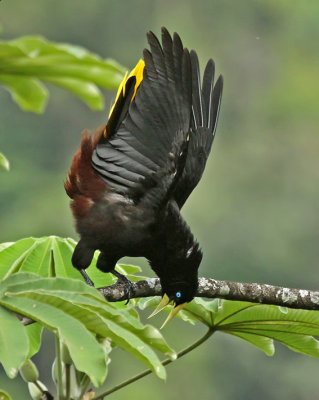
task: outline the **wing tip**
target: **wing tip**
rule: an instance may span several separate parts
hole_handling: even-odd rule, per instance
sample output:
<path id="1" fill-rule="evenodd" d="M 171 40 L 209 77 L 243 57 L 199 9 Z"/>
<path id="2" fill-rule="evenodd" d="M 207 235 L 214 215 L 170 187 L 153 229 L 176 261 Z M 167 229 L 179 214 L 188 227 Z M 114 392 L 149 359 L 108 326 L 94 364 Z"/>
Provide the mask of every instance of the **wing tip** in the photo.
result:
<path id="1" fill-rule="evenodd" d="M 220 74 L 217 80 L 213 90 L 213 98 L 211 112 L 212 116 L 209 127 L 213 133 L 214 136 L 217 126 L 220 111 L 220 107 L 222 98 L 224 79 L 222 74 Z"/>
<path id="2" fill-rule="evenodd" d="M 215 91 L 215 88 L 219 89 L 220 95 L 222 94 L 224 83 L 224 76 L 221 74 L 220 74 L 215 84 L 214 89 Z"/>

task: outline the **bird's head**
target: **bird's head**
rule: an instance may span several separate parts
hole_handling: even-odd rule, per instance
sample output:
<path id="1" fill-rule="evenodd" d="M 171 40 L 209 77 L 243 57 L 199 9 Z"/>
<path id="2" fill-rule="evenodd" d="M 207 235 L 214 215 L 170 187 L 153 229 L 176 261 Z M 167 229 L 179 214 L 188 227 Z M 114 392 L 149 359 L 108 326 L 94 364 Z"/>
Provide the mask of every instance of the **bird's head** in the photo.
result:
<path id="1" fill-rule="evenodd" d="M 160 278 L 162 289 L 162 297 L 161 301 L 150 317 L 152 317 L 164 308 L 167 304 L 172 304 L 173 308 L 161 328 L 167 325 L 170 320 L 175 317 L 180 310 L 184 308 L 186 304 L 193 300 L 196 294 L 198 286 L 198 270 L 202 257 L 202 253 L 197 244 L 189 248 L 184 256 L 185 257 L 180 257 L 176 260 L 171 260 L 168 267 Z"/>

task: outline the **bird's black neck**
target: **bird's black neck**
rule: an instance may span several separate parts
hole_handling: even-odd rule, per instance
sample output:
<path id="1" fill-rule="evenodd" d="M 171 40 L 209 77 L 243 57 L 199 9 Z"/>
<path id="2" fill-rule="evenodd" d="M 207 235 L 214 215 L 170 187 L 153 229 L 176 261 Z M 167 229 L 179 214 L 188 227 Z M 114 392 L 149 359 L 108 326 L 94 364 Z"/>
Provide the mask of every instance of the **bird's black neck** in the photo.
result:
<path id="1" fill-rule="evenodd" d="M 190 229 L 181 215 L 178 207 L 175 202 L 170 202 L 165 210 L 160 217 L 161 219 L 158 224 L 153 237 L 155 241 L 154 246 L 151 250 L 149 257 L 149 261 L 152 268 L 160 278 L 165 277 L 165 279 L 176 280 L 180 279 L 185 280 L 185 273 L 192 275 L 197 274 L 197 270 L 201 259 L 202 254 L 198 248 L 198 243 L 195 241 Z M 195 253 L 198 254 L 199 262 L 190 262 L 193 258 Z"/>

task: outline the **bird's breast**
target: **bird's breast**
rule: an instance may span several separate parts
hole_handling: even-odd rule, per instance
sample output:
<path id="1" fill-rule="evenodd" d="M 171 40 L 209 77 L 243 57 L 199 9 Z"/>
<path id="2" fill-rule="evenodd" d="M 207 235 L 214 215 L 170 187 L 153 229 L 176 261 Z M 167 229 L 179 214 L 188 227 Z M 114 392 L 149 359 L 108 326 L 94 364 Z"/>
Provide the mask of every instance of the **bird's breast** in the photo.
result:
<path id="1" fill-rule="evenodd" d="M 131 253 L 145 245 L 149 242 L 151 235 L 150 227 L 153 223 L 151 215 L 146 211 L 138 209 L 131 200 L 125 198 L 124 196 L 115 193 L 104 197 L 99 201 L 94 203 L 86 217 L 78 221 L 77 227 L 81 237 L 85 237 L 89 241 L 93 247 L 101 249 L 102 248 L 115 250 L 116 248 L 120 252 Z"/>

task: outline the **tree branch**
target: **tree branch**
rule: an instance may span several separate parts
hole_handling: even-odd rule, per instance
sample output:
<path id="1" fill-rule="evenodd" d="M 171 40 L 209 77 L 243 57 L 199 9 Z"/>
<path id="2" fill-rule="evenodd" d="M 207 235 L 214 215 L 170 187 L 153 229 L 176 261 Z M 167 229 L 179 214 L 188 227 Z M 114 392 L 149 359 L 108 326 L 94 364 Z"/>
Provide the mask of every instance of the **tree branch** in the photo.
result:
<path id="1" fill-rule="evenodd" d="M 196 297 L 215 298 L 220 298 L 230 300 L 245 301 L 300 309 L 315 310 L 319 310 L 319 291 L 315 291 L 274 286 L 266 284 L 250 283 L 243 283 L 227 281 L 221 281 L 210 278 L 199 278 L 199 285 Z M 145 297 L 161 295 L 161 286 L 158 278 L 152 278 L 145 280 L 136 282 L 132 282 L 132 286 L 134 294 L 131 298 Z M 123 283 L 115 283 L 114 285 L 98 289 L 107 300 L 112 302 L 126 300 L 127 298 L 125 294 Z"/>
<path id="2" fill-rule="evenodd" d="M 199 285 L 196 297 L 212 298 L 210 299 L 219 298 L 237 301 L 244 301 L 263 304 L 267 304 L 298 309 L 315 310 L 319 310 L 319 291 L 315 291 L 282 287 L 256 283 L 245 283 L 217 280 L 210 278 L 202 278 L 199 278 Z M 161 287 L 159 278 L 149 278 L 149 279 L 133 282 L 132 283 L 133 294 L 130 298 L 135 298 L 157 296 L 161 296 Z M 119 282 L 110 286 L 97 288 L 107 301 L 113 302 L 127 300 L 123 283 Z M 21 315 L 17 315 L 25 326 L 26 325 L 33 323 L 32 319 Z"/>

